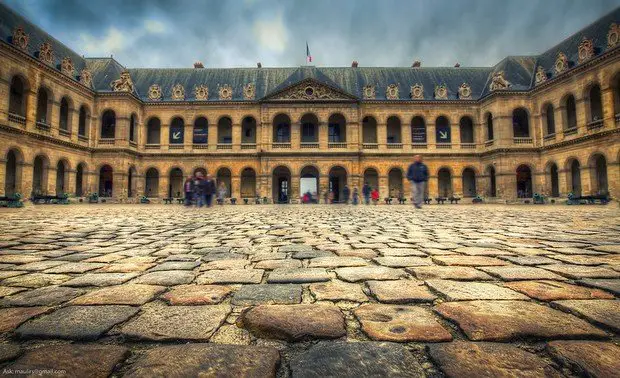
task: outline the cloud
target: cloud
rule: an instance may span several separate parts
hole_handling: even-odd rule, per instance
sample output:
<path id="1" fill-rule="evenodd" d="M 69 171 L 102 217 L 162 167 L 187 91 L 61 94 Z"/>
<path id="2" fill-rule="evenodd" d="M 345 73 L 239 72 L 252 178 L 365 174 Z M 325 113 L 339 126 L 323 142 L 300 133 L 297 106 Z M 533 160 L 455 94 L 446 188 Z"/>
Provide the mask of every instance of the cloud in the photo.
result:
<path id="1" fill-rule="evenodd" d="M 166 26 L 161 21 L 155 20 L 145 20 L 144 25 L 145 30 L 149 33 L 157 34 L 158 33 L 162 33 L 166 31 Z"/>
<path id="2" fill-rule="evenodd" d="M 270 51 L 281 53 L 287 48 L 289 39 L 288 35 L 288 31 L 283 21 L 282 13 L 280 12 L 273 18 L 256 20 L 253 27 L 253 32 L 260 47 L 264 48 Z"/>
<path id="3" fill-rule="evenodd" d="M 126 34 L 111 26 L 103 37 L 99 39 L 87 33 L 81 34 L 80 39 L 81 39 L 80 50 L 86 55 L 102 56 L 117 53 L 124 50 L 127 45 L 127 41 Z"/>

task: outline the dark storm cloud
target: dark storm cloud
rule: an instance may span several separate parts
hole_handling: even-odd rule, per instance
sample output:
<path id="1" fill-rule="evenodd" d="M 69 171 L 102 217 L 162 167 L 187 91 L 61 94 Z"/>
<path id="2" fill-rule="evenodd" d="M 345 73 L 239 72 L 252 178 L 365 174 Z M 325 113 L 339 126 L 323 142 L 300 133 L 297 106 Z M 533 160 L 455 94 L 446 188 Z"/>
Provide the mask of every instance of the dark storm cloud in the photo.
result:
<path id="1" fill-rule="evenodd" d="M 558 0 L 399 1 L 393 0 L 374 1 L 364 0 L 351 1 L 233 0 L 222 1 L 126 0 L 87 1 L 73 0 L 5 0 L 9 5 L 81 54 L 88 56 L 108 56 L 112 54 L 122 63 L 130 67 L 187 67 L 197 60 L 203 60 L 208 67 L 233 66 L 252 66 L 259 60 L 266 66 L 293 66 L 305 63 L 305 40 L 309 43 L 316 65 L 347 66 L 354 59 L 367 66 L 409 66 L 414 59 L 422 60 L 424 66 L 451 66 L 457 61 L 466 66 L 487 66 L 495 64 L 506 55 L 537 55 L 619 5 L 620 0 L 588 0 L 580 1 Z"/>

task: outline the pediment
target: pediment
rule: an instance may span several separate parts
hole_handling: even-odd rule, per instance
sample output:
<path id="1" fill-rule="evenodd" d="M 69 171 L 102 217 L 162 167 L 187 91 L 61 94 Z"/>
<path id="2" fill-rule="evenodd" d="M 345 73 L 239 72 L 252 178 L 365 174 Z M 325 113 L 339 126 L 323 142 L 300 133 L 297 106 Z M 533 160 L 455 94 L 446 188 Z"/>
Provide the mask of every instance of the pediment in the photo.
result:
<path id="1" fill-rule="evenodd" d="M 281 90 L 267 96 L 262 100 L 265 101 L 308 102 L 309 101 L 313 102 L 317 101 L 322 102 L 345 101 L 349 102 L 358 100 L 355 96 L 312 79 L 307 79 L 289 86 Z"/>

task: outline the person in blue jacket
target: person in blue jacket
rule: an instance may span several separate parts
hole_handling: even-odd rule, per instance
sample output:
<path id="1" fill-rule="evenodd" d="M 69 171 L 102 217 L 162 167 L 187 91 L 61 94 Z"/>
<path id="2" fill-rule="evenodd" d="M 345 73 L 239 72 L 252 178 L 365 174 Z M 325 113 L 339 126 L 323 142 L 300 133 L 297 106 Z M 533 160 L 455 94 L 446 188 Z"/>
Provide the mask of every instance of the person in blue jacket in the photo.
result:
<path id="1" fill-rule="evenodd" d="M 420 209 L 422 204 L 424 200 L 424 194 L 425 184 L 428 180 L 429 175 L 427 166 L 422 162 L 422 157 L 419 155 L 414 155 L 414 162 L 409 167 L 407 173 L 407 178 L 411 183 L 413 203 L 417 209 Z"/>

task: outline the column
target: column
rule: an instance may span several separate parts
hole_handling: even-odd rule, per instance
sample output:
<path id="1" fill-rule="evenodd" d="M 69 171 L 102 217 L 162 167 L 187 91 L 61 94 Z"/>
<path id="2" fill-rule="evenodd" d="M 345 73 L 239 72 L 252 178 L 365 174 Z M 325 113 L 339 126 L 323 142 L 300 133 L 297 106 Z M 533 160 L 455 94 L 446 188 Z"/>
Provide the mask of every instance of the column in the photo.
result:
<path id="1" fill-rule="evenodd" d="M 590 119 L 590 110 L 587 102 L 585 98 L 581 97 L 582 98 L 576 98 L 576 104 L 577 132 L 578 135 L 582 135 L 586 132 L 587 128 L 587 124 Z"/>
<path id="2" fill-rule="evenodd" d="M 586 161 L 586 163 L 580 167 L 580 168 L 582 195 L 589 195 L 593 194 L 592 191 L 592 179 L 591 181 L 592 173 L 590 167 L 588 166 Z"/>
<path id="3" fill-rule="evenodd" d="M 46 193 L 44 194 L 51 195 L 56 195 L 56 178 L 57 170 L 55 166 L 50 165 L 47 169 L 46 191 Z"/>
<path id="4" fill-rule="evenodd" d="M 209 122 L 208 127 L 208 150 L 213 151 L 217 150 L 218 134 L 217 123 L 211 122 Z M 166 131 L 166 138 L 168 137 L 168 133 Z M 164 134 L 163 132 L 162 135 Z"/>
<path id="5" fill-rule="evenodd" d="M 0 158 L 0 196 L 4 196 L 5 195 L 6 175 L 6 164 L 7 160 L 3 158 Z"/>
<path id="6" fill-rule="evenodd" d="M 10 81 L 6 81 L 0 77 L 0 98 L 5 99 L 2 101 L 0 101 L 0 122 L 3 124 L 8 124 L 8 113 L 9 101 L 6 99 L 9 99 L 10 85 Z M 32 97 L 29 92 L 28 97 L 28 109 L 27 114 L 30 114 L 30 102 L 32 101 Z"/>
<path id="7" fill-rule="evenodd" d="M 26 93 L 26 102 L 27 100 L 26 109 L 26 129 L 31 130 L 35 129 L 37 104 L 37 92 L 32 90 Z M 8 101 L 1 101 L 6 108 L 6 112 L 8 112 Z M 9 99 L 8 88 L 7 86 L 7 92 L 6 96 L 1 98 Z"/>
<path id="8" fill-rule="evenodd" d="M 379 191 L 380 201 L 389 196 L 389 188 L 388 177 L 384 175 L 379 175 L 378 182 L 379 180 Z"/>
<path id="9" fill-rule="evenodd" d="M 412 144 L 411 135 L 411 123 L 409 122 L 405 122 L 401 127 L 402 136 L 403 150 L 411 150 L 411 142 Z"/>
<path id="10" fill-rule="evenodd" d="M 357 149 L 361 148 L 360 125 L 358 122 L 351 122 L 346 124 L 346 138 L 347 146 L 350 150 L 350 148 Z"/>
<path id="11" fill-rule="evenodd" d="M 452 195 L 459 198 L 463 198 L 463 189 L 462 176 L 460 175 L 453 175 L 451 179 L 452 183 Z"/>
<path id="12" fill-rule="evenodd" d="M 113 198 L 119 201 L 123 201 L 127 199 L 127 176 L 126 172 L 118 172 L 114 168 L 113 175 L 113 182 L 112 186 Z"/>
<path id="13" fill-rule="evenodd" d="M 17 177 L 21 182 L 17 182 L 16 190 L 22 195 L 22 199 L 26 200 L 31 197 L 33 188 L 33 171 L 34 167 L 32 163 L 21 162 L 23 163 L 18 163 L 18 167 L 21 164 L 21 177 Z"/>
<path id="14" fill-rule="evenodd" d="M 325 203 L 324 199 L 327 192 L 329 188 L 329 175 L 327 174 L 320 174 L 319 177 L 319 194 L 318 192 L 319 198 L 319 203 Z"/>
<path id="15" fill-rule="evenodd" d="M 384 122 L 380 123 L 377 123 L 377 138 L 378 146 L 380 150 L 384 150 L 386 149 L 387 139 L 387 124 Z"/>
<path id="16" fill-rule="evenodd" d="M 231 196 L 232 198 L 236 198 L 239 204 L 241 201 L 241 177 L 236 175 L 235 175 L 231 177 Z"/>
<path id="17" fill-rule="evenodd" d="M 301 126 L 299 122 L 295 122 L 291 124 L 291 136 L 290 134 L 291 142 L 291 149 L 295 150 L 299 150 L 300 149 L 301 137 L 301 132 L 300 130 Z"/>
<path id="18" fill-rule="evenodd" d="M 494 134 L 497 146 L 511 146 L 513 143 L 512 117 L 512 113 L 507 115 L 500 115 L 494 118 L 494 128 L 495 126 Z"/>
<path id="19" fill-rule="evenodd" d="M 143 175 L 135 174 L 134 178 L 135 182 L 135 192 L 134 197 L 142 197 L 145 193 L 144 194 L 145 188 L 145 176 Z"/>
<path id="20" fill-rule="evenodd" d="M 169 196 L 170 188 L 170 184 L 169 175 L 165 174 L 161 174 L 159 178 L 158 193 L 158 198 L 166 198 Z"/>
<path id="21" fill-rule="evenodd" d="M 496 174 L 497 197 L 502 198 L 508 200 L 514 200 L 517 198 L 516 181 L 516 172 L 506 172 L 502 171 Z"/>
<path id="22" fill-rule="evenodd" d="M 613 87 L 606 87 L 602 92 L 602 101 L 604 124 L 604 128 L 611 128 L 615 127 L 615 116 Z"/>
<path id="23" fill-rule="evenodd" d="M 570 189 L 568 185 L 569 185 L 567 178 L 567 170 L 558 168 L 558 186 L 560 197 L 566 197 L 571 190 Z"/>
<path id="24" fill-rule="evenodd" d="M 163 122 L 160 126 L 160 141 L 161 141 L 160 145 L 162 149 L 168 149 L 169 143 L 170 129 L 170 125 L 168 124 L 163 124 Z"/>
<path id="25" fill-rule="evenodd" d="M 48 111 L 49 117 L 47 121 L 51 128 L 50 133 L 55 136 L 59 135 L 59 131 L 60 125 L 59 126 L 60 110 L 60 106 L 59 101 L 58 103 L 55 98 L 49 100 L 49 104 L 47 105 L 51 108 Z M 33 115 L 33 118 L 36 117 L 36 108 L 35 110 L 35 115 Z"/>
<path id="26" fill-rule="evenodd" d="M 66 177 L 65 176 L 65 180 L 67 184 L 64 191 L 69 194 L 75 196 L 76 194 L 76 170 L 72 169 L 67 169 L 65 173 Z"/>
<path id="27" fill-rule="evenodd" d="M 121 145 L 122 146 L 128 145 L 129 135 L 129 129 L 130 119 L 127 117 L 118 117 L 118 115 L 116 119 L 115 140 L 115 145 L 117 146 Z"/>
<path id="28" fill-rule="evenodd" d="M 614 198 L 620 198 L 620 162 L 608 162 L 607 169 L 607 174 L 608 188 L 610 195 Z"/>
<path id="29" fill-rule="evenodd" d="M 319 132 L 319 150 L 324 151 L 328 149 L 328 141 L 329 137 L 328 124 L 325 122 L 319 122 L 318 126 Z"/>
<path id="30" fill-rule="evenodd" d="M 455 148 L 460 148 L 461 141 L 460 130 L 460 126 L 459 122 L 451 122 L 450 124 L 451 138 L 451 143 L 454 149 Z"/>
<path id="31" fill-rule="evenodd" d="M 234 123 L 232 126 L 232 140 L 233 146 L 232 146 L 234 151 L 239 151 L 241 148 L 241 143 L 242 135 L 241 124 L 239 123 Z"/>
<path id="32" fill-rule="evenodd" d="M 427 125 L 426 124 L 427 130 L 426 129 L 427 142 L 428 148 L 435 148 L 436 140 L 436 126 L 434 120 L 429 119 Z"/>
<path id="33" fill-rule="evenodd" d="M 427 183 L 428 193 L 429 198 L 434 198 L 438 197 L 439 192 L 438 189 L 438 176 L 434 175 L 430 175 Z"/>
<path id="34" fill-rule="evenodd" d="M 74 143 L 78 141 L 79 119 L 79 109 L 74 108 L 69 110 L 69 128 L 71 135 L 71 139 Z"/>
<path id="35" fill-rule="evenodd" d="M 299 203 L 300 195 L 300 176 L 298 175 L 291 175 L 290 191 L 289 200 L 290 198 L 290 203 L 295 204 Z"/>
<path id="36" fill-rule="evenodd" d="M 189 123 L 185 123 L 187 124 L 184 124 L 184 147 L 185 151 L 189 151 L 192 149 L 193 145 L 193 124 Z"/>

